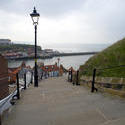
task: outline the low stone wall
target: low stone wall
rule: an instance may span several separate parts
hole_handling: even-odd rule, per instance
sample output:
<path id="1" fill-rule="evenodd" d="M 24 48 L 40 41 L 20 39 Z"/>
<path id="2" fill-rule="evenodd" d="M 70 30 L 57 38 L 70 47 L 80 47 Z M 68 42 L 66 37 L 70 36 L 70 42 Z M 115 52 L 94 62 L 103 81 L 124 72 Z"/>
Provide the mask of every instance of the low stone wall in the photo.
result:
<path id="1" fill-rule="evenodd" d="M 125 78 L 110 77 L 96 77 L 95 80 L 95 87 L 99 89 L 98 90 L 103 92 L 107 92 L 114 95 L 118 95 L 124 97 L 125 97 Z M 85 85 L 86 86 L 91 87 L 92 81 L 92 76 L 82 76 L 80 79 L 81 82 L 80 83 L 81 85 Z"/>
<path id="2" fill-rule="evenodd" d="M 6 59 L 2 56 L 0 54 L 0 100 L 1 100 L 9 95 L 9 91 L 8 86 L 9 85 L 8 78 L 8 63 Z"/>

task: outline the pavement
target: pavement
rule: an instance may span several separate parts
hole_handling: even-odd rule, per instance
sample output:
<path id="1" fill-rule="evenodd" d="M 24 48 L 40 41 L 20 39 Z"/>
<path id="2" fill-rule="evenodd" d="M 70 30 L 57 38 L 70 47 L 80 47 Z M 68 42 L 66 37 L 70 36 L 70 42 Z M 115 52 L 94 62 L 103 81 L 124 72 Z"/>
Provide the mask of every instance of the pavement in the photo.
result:
<path id="1" fill-rule="evenodd" d="M 50 78 L 43 80 L 39 82 L 39 87 L 35 87 L 32 85 L 26 90 L 22 92 L 21 99 L 17 101 L 15 105 L 10 108 L 9 112 L 5 117 L 2 125 L 125 125 L 125 100 L 121 99 L 117 97 L 106 95 L 99 93 L 91 93 L 89 89 L 82 87 L 84 86 L 73 86 L 71 83 L 67 82 L 67 78 L 68 77 L 64 76 L 62 77 Z"/>

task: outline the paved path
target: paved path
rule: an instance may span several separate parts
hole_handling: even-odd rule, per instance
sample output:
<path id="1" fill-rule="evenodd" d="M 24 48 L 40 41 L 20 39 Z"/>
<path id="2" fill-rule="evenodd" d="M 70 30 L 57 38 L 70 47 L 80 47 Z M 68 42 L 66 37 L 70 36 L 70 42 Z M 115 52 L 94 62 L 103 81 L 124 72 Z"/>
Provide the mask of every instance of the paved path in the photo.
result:
<path id="1" fill-rule="evenodd" d="M 22 96 L 21 98 L 17 103 L 17 104 L 12 107 L 12 109 L 7 117 L 4 121 L 3 125 L 125 125 L 125 101 L 124 101 L 120 99 L 116 99 L 113 97 L 108 97 L 99 93 L 95 93 L 93 94 L 82 86 L 72 86 L 72 84 L 67 82 L 65 77 L 61 77 L 57 78 L 50 78 L 46 80 L 41 81 L 38 88 L 34 88 L 32 84 L 27 90 L 22 92 Z"/>

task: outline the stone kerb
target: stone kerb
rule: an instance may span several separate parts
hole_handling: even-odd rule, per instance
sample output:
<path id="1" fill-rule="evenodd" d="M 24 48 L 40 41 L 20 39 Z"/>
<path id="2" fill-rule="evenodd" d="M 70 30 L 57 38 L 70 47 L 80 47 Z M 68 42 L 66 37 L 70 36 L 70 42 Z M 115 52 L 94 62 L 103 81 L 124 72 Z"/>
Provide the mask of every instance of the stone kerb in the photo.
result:
<path id="1" fill-rule="evenodd" d="M 86 86 L 91 87 L 92 77 L 90 76 L 82 76 L 80 79 L 81 83 L 80 81 L 80 84 Z"/>
<path id="2" fill-rule="evenodd" d="M 111 88 L 111 84 L 112 78 L 110 77 L 96 77 L 95 82 L 98 86 L 99 87 Z"/>
<path id="3" fill-rule="evenodd" d="M 111 77 L 96 77 L 95 79 L 95 83 L 98 84 L 110 84 L 115 85 L 116 84 L 121 85 L 125 85 L 125 78 Z M 92 82 L 92 76 L 83 76 L 79 79 L 82 81 L 88 83 L 88 82 Z"/>
<path id="4" fill-rule="evenodd" d="M 95 79 L 95 87 L 99 89 L 99 90 L 105 92 L 103 91 L 111 93 L 112 94 L 119 95 L 123 97 L 125 97 L 125 78 L 111 77 L 98 77 L 98 75 Z M 80 80 L 81 80 L 81 85 L 82 85 L 86 86 L 91 87 L 92 80 L 92 76 L 82 76 Z"/>

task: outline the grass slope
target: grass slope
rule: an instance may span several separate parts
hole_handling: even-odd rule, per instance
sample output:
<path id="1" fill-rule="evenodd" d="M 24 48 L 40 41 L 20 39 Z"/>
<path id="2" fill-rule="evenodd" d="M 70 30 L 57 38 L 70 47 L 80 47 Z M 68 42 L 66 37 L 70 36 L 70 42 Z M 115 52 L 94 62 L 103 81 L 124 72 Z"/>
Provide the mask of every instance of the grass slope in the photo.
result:
<path id="1" fill-rule="evenodd" d="M 83 65 L 80 66 L 80 75 L 88 75 L 88 76 L 92 75 L 93 69 L 96 68 L 98 69 L 103 68 L 114 66 L 123 65 L 125 65 L 125 38 L 124 38 L 106 49 L 92 57 Z M 125 77 L 125 67 L 121 67 L 119 68 L 109 69 L 101 70 L 97 70 L 96 76 L 97 74 L 97 76 L 110 77 Z"/>

